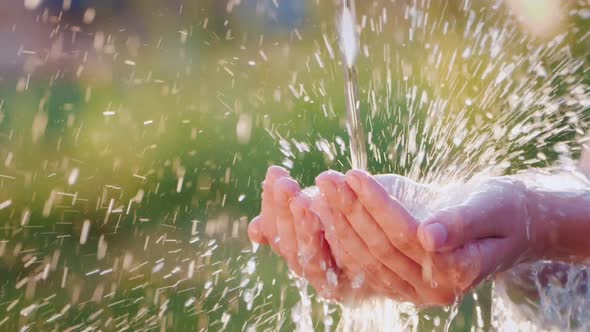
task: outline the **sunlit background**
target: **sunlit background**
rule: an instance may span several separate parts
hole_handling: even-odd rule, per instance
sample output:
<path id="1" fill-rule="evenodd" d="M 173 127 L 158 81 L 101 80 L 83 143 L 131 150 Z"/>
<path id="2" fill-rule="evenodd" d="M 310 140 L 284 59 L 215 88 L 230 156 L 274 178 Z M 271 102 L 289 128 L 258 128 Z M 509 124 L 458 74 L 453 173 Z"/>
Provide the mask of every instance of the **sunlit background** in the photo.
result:
<path id="1" fill-rule="evenodd" d="M 313 0 L 171 0 L 11 0 L 0 5 L 0 330 L 118 331 L 159 330 L 227 330 L 232 331 L 293 330 L 297 320 L 299 292 L 285 265 L 264 248 L 254 254 L 245 229 L 260 207 L 261 183 L 268 165 L 281 164 L 306 185 L 312 185 L 315 175 L 329 168 L 350 169 L 345 122 L 343 74 L 337 35 L 338 2 Z M 588 66 L 590 5 L 588 1 L 530 0 L 460 0 L 380 0 L 357 2 L 357 17 L 361 43 L 358 61 L 359 93 L 369 148 L 369 169 L 374 173 L 395 172 L 422 181 L 445 183 L 461 180 L 491 167 L 501 173 L 552 165 L 561 152 L 578 157 L 588 124 Z M 477 301 L 468 295 L 452 325 L 452 330 L 486 329 L 490 324 L 490 299 L 485 287 Z M 340 308 L 313 300 L 312 318 L 318 330 L 335 329 Z M 419 317 L 426 329 L 441 324 L 436 311 Z"/>

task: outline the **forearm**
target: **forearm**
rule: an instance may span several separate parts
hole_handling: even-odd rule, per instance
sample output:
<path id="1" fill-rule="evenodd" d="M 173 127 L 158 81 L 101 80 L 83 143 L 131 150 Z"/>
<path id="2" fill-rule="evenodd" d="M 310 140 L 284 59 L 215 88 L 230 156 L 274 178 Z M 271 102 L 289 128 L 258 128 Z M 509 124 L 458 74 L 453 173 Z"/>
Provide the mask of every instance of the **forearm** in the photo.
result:
<path id="1" fill-rule="evenodd" d="M 496 276 L 496 289 L 500 295 L 495 295 L 518 304 L 512 310 L 522 309 L 521 313 L 529 312 L 548 319 L 556 319 L 553 315 L 545 316 L 549 313 L 564 313 L 558 317 L 568 324 L 578 319 L 576 312 L 582 312 L 588 309 L 578 306 L 586 301 L 579 301 L 587 295 L 588 280 L 585 265 L 590 257 L 590 190 L 565 190 L 560 192 L 529 188 L 528 202 L 527 207 L 532 224 L 542 229 L 543 236 L 535 240 L 543 244 L 540 251 L 524 264 L 520 264 Z M 566 293 L 568 302 L 563 302 L 563 297 Z M 530 247 L 535 247 L 534 242 Z"/>
<path id="2" fill-rule="evenodd" d="M 548 191 L 532 187 L 529 191 L 529 211 L 536 225 L 544 235 L 539 239 L 546 244 L 542 248 L 541 258 L 572 261 L 579 261 L 590 257 L 590 190 L 568 191 Z"/>

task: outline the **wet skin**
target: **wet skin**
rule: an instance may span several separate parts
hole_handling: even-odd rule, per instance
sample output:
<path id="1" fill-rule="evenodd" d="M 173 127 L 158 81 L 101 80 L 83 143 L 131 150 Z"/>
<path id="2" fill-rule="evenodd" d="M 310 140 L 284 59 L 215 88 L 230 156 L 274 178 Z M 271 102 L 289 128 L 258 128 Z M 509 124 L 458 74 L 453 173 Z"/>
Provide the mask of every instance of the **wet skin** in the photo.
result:
<path id="1" fill-rule="evenodd" d="M 321 296 L 340 301 L 378 296 L 425 305 L 444 305 L 452 303 L 482 280 L 518 264 L 539 259 L 546 253 L 547 233 L 528 197 L 533 196 L 523 184 L 511 178 L 496 178 L 483 183 L 460 204 L 437 211 L 427 220 L 420 222 L 390 193 L 400 186 L 414 185 L 403 177 L 374 176 L 359 170 L 349 171 L 346 175 L 333 171 L 324 172 L 316 178 L 318 192 L 312 193 L 302 190 L 285 169 L 274 166 L 269 168 L 263 186 L 261 214 L 252 221 L 249 228 L 249 237 L 256 242 L 270 245 L 275 252 L 283 258 L 294 273 L 308 280 Z"/>

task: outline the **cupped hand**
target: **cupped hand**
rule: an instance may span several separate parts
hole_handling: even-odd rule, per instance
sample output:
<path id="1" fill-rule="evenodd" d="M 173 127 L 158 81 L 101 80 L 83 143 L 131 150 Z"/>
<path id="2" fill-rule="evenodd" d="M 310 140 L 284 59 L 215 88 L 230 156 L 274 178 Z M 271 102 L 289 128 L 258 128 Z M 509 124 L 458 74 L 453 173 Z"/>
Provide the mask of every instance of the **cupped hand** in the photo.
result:
<path id="1" fill-rule="evenodd" d="M 308 280 L 321 297 L 341 301 L 345 301 L 350 298 L 363 298 L 371 296 L 374 292 L 364 285 L 352 283 L 335 262 L 330 248 L 324 237 L 323 227 L 317 214 L 311 209 L 312 201 L 317 198 L 302 191 L 296 181 L 292 179 L 287 171 L 281 167 L 273 166 L 268 169 L 263 185 L 261 214 L 251 221 L 248 231 L 251 240 L 258 243 L 270 245 L 274 252 L 282 257 L 294 273 Z"/>
<path id="2" fill-rule="evenodd" d="M 452 303 L 482 280 L 519 263 L 539 257 L 544 240 L 542 228 L 534 224 L 535 217 L 528 212 L 526 187 L 517 181 L 505 178 L 490 180 L 478 188 L 462 204 L 442 209 L 421 224 L 392 194 L 425 188 L 400 176 L 374 176 L 358 170 L 349 171 L 346 175 L 331 171 L 321 174 L 316 181 L 321 193 L 317 195 L 309 195 L 303 192 L 287 171 L 279 167 L 271 167 L 264 182 L 261 214 L 253 220 L 249 228 L 249 235 L 253 241 L 270 245 L 274 251 L 285 259 L 291 270 L 308 280 L 323 297 L 339 300 L 380 296 L 422 305 L 443 305 Z"/>
<path id="3" fill-rule="evenodd" d="M 462 204 L 440 210 L 422 224 L 418 231 L 420 242 L 429 253 L 438 270 L 445 271 L 454 281 L 460 289 L 467 290 L 487 278 L 521 263 L 533 261 L 542 257 L 547 239 L 546 225 L 541 224 L 535 210 L 531 208 L 528 199 L 530 195 L 525 185 L 519 181 L 508 177 L 491 179 L 478 187 Z"/>
<path id="4" fill-rule="evenodd" d="M 546 226 L 538 223 L 539 217 L 534 215 L 537 209 L 529 208 L 527 188 L 519 181 L 509 178 L 495 178 L 483 183 L 460 204 L 440 210 L 422 223 L 416 220 L 398 200 L 390 195 L 373 175 L 353 169 L 345 175 L 331 171 L 321 174 L 317 179 L 317 183 L 328 203 L 320 211 L 321 221 L 325 223 L 326 237 L 336 257 L 340 267 L 346 271 L 361 271 L 370 277 L 365 281 L 381 295 L 418 304 L 433 305 L 450 304 L 485 279 L 516 265 L 542 257 L 547 235 Z M 409 181 L 401 182 L 397 177 L 397 184 L 408 186 Z"/>
<path id="5" fill-rule="evenodd" d="M 419 223 L 396 198 L 392 197 L 384 186 L 392 192 L 404 186 L 412 186 L 412 182 L 401 177 L 376 177 L 358 170 L 352 170 L 345 175 L 332 171 L 325 172 L 316 178 L 316 182 L 322 193 L 323 199 L 318 199 L 315 207 L 326 230 L 326 238 L 341 269 L 347 273 L 350 280 L 360 279 L 378 294 L 395 300 L 412 302 L 419 305 L 439 305 L 453 303 L 456 297 L 456 286 L 442 273 L 433 273 L 433 263 L 431 257 L 422 247 L 417 236 Z"/>

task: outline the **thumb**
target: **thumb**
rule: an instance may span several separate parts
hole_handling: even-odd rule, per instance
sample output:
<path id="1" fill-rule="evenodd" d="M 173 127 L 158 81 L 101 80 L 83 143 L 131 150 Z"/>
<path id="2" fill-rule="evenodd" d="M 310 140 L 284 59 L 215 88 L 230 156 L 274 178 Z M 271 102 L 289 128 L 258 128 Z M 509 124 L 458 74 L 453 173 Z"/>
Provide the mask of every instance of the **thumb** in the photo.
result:
<path id="1" fill-rule="evenodd" d="M 496 237 L 498 234 L 498 225 L 497 220 L 490 220 L 490 214 L 483 212 L 475 206 L 465 205 L 458 206 L 438 211 L 434 216 L 420 224 L 418 231 L 418 237 L 421 244 L 425 250 L 432 252 L 443 252 L 450 251 L 465 246 L 468 242 L 489 237 Z"/>

